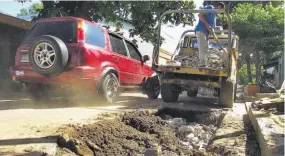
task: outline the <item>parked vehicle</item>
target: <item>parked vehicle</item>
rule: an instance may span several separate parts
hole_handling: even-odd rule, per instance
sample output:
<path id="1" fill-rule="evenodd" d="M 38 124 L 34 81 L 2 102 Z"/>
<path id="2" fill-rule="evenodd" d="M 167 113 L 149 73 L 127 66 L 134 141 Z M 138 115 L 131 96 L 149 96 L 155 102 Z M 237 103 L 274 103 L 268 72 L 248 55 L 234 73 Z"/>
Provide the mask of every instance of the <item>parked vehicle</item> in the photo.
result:
<path id="1" fill-rule="evenodd" d="M 144 57 L 132 43 L 132 42 L 115 33 L 110 31 L 106 28 L 102 27 L 95 23 L 80 18 L 70 17 L 58 17 L 54 18 L 49 18 L 38 20 L 26 36 L 17 50 L 15 61 L 15 65 L 10 68 L 11 78 L 21 82 L 25 85 L 26 90 L 37 100 L 45 98 L 45 91 L 49 86 L 54 85 L 66 86 L 67 84 L 75 88 L 85 88 L 95 92 L 106 99 L 109 102 L 114 102 L 120 91 L 127 89 L 142 89 L 145 94 L 151 99 L 158 98 L 160 91 L 160 85 L 158 77 L 145 62 L 150 59 L 146 54 Z"/>
<path id="2" fill-rule="evenodd" d="M 190 97 L 196 97 L 200 87 L 207 92 L 211 92 L 219 97 L 219 104 L 228 107 L 232 107 L 234 102 L 235 93 L 238 55 L 238 43 L 239 37 L 233 34 L 231 23 L 231 19 L 228 12 L 224 10 L 219 10 L 215 9 L 211 10 L 203 9 L 205 10 L 170 10 L 163 13 L 158 24 L 157 39 L 157 45 L 160 45 L 161 39 L 160 35 L 161 31 L 161 25 L 163 17 L 169 14 L 180 13 L 188 14 L 191 13 L 205 13 L 209 12 L 222 13 L 226 14 L 229 30 L 217 31 L 218 35 L 213 35 L 213 32 L 209 37 L 210 43 L 210 47 L 221 47 L 213 42 L 219 41 L 221 45 L 226 46 L 227 51 L 223 57 L 225 57 L 225 67 L 223 68 L 202 67 L 185 65 L 178 61 L 172 61 L 176 57 L 172 57 L 177 53 L 172 54 L 166 50 L 162 49 L 158 46 L 154 48 L 152 68 L 160 75 L 161 83 L 161 97 L 164 102 L 174 102 L 178 100 L 179 96 L 183 91 L 187 91 L 187 95 Z M 189 57 L 193 51 L 197 50 L 197 40 L 193 30 L 187 30 L 182 35 L 179 43 L 177 48 L 180 49 L 179 55 L 183 57 Z M 163 64 L 160 62 L 168 62 L 169 60 L 170 64 L 167 63 Z M 193 33 L 188 35 L 187 33 Z"/>

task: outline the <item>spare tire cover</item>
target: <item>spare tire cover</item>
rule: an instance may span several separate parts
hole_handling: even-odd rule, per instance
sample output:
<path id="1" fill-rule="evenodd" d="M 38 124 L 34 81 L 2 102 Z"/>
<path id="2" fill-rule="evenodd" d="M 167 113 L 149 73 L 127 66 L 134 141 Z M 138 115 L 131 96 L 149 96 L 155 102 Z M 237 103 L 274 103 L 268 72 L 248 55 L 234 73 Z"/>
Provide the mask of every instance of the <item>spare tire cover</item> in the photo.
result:
<path id="1" fill-rule="evenodd" d="M 44 35 L 39 37 L 38 37 L 36 41 L 32 44 L 31 48 L 29 51 L 29 59 L 32 66 L 35 71 L 40 74 L 46 77 L 53 77 L 57 76 L 63 72 L 67 64 L 69 56 L 67 47 L 65 43 L 60 39 L 57 37 L 49 35 Z"/>

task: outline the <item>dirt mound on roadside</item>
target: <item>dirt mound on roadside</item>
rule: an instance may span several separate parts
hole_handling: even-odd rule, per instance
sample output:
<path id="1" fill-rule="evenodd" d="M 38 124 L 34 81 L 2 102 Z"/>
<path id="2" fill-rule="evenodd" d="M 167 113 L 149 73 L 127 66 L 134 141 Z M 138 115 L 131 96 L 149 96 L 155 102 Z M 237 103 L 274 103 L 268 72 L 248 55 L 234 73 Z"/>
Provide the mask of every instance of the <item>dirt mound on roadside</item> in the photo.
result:
<path id="1" fill-rule="evenodd" d="M 196 156 L 205 155 L 205 153 L 188 148 L 180 142 L 173 131 L 169 127 L 168 123 L 163 120 L 159 117 L 143 112 L 138 112 L 134 113 L 130 113 L 123 115 L 121 119 L 103 120 L 91 125 L 86 125 L 82 127 L 75 126 L 71 126 L 67 129 L 62 131 L 63 134 L 58 141 L 59 146 L 69 149 L 78 155 L 143 155 L 147 149 L 159 149 L 161 155 L 194 155 Z"/>

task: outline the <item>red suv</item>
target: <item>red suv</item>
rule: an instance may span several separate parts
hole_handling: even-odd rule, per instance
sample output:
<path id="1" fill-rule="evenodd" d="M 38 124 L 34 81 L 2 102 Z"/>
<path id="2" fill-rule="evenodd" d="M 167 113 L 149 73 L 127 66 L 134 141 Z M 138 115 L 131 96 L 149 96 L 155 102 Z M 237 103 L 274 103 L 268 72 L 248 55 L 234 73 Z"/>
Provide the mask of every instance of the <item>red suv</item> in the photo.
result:
<path id="1" fill-rule="evenodd" d="M 145 94 L 151 99 L 158 98 L 160 91 L 160 85 L 158 77 L 145 62 L 149 60 L 148 55 L 142 56 L 136 47 L 130 41 L 115 33 L 111 32 L 106 28 L 80 18 L 70 17 L 57 17 L 55 18 L 49 18 L 38 20 L 27 35 L 17 50 L 15 61 L 15 65 L 10 68 L 11 75 L 12 79 L 23 83 L 27 91 L 31 94 L 33 98 L 38 100 L 46 97 L 45 92 L 51 86 L 73 86 L 73 88 L 82 88 L 91 90 L 103 97 L 109 102 L 114 102 L 120 91 L 127 89 L 142 89 Z"/>

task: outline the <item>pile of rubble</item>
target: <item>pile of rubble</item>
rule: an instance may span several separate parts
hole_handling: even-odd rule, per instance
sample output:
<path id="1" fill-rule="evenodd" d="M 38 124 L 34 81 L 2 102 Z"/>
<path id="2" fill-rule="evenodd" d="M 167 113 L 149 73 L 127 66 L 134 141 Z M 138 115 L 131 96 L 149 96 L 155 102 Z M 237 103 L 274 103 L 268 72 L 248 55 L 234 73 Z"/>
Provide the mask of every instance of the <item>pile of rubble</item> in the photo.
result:
<path id="1" fill-rule="evenodd" d="M 211 124 L 208 125 L 200 124 L 193 122 L 189 124 L 188 124 L 184 118 L 173 118 L 170 116 L 169 116 L 167 121 L 172 129 L 178 136 L 181 140 L 181 142 L 189 148 L 199 150 L 203 150 L 205 151 L 209 143 L 209 142 L 217 129 L 218 128 Z"/>
<path id="2" fill-rule="evenodd" d="M 195 51 L 192 55 L 184 56 L 178 56 L 180 55 L 175 56 L 174 60 L 182 63 L 180 64 L 183 66 L 193 67 L 197 67 L 199 62 L 198 55 L 198 51 Z"/>
<path id="3" fill-rule="evenodd" d="M 227 53 L 224 52 L 224 50 L 214 49 L 209 49 L 206 55 L 206 66 L 210 68 L 218 69 L 222 69 L 225 67 L 227 58 Z M 195 51 L 192 55 L 184 56 L 176 56 L 174 60 L 180 62 L 182 66 L 195 67 L 197 67 L 199 62 L 198 51 Z"/>
<path id="4" fill-rule="evenodd" d="M 213 68 L 220 69 L 224 68 L 224 67 L 226 64 L 227 57 L 227 53 L 224 52 L 225 48 L 224 50 L 214 49 L 209 49 L 206 56 L 207 66 Z"/>

